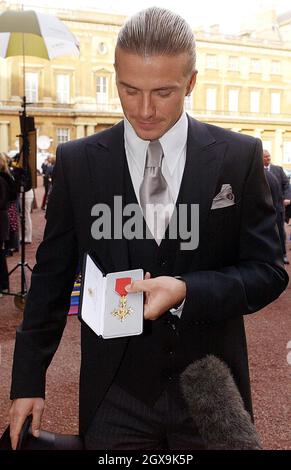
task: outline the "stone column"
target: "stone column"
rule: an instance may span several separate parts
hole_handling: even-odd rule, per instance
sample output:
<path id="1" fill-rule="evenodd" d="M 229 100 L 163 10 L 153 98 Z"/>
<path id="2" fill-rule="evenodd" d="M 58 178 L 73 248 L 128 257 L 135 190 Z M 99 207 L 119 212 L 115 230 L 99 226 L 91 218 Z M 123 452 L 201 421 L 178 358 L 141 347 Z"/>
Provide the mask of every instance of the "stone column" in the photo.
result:
<path id="1" fill-rule="evenodd" d="M 281 166 L 283 163 L 283 134 L 285 131 L 281 129 L 276 129 L 275 132 L 274 144 L 274 148 L 273 163 Z"/>
<path id="2" fill-rule="evenodd" d="M 83 125 L 78 124 L 77 126 L 76 124 L 76 139 L 81 138 L 85 136 L 85 126 Z"/>
<path id="3" fill-rule="evenodd" d="M 8 121 L 0 121 L 0 151 L 3 152 L 8 152 L 9 148 L 9 126 L 10 122 Z"/>
<path id="4" fill-rule="evenodd" d="M 95 126 L 93 125 L 87 125 L 87 136 L 93 135 L 95 132 Z"/>
<path id="5" fill-rule="evenodd" d="M 256 128 L 255 130 L 254 128 L 254 137 L 261 139 L 262 137 L 263 129 Z"/>

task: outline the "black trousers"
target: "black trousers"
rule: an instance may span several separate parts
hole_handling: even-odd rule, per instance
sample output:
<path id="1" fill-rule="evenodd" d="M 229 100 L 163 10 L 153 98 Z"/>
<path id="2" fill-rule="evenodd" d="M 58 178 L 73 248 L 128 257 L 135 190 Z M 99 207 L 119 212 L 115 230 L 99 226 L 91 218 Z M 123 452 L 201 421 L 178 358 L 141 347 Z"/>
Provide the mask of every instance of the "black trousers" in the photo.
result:
<path id="1" fill-rule="evenodd" d="M 156 403 L 151 407 L 132 396 L 115 383 L 111 386 L 105 398 L 98 409 L 85 435 L 85 447 L 89 450 L 192 450 L 205 449 L 194 422 L 189 415 L 187 407 L 181 395 L 178 384 L 173 383 L 162 394 Z"/>
<path id="2" fill-rule="evenodd" d="M 286 255 L 286 242 L 285 223 L 285 214 L 286 213 L 277 211 L 277 224 L 279 233 L 280 241 L 283 253 L 283 255 Z"/>

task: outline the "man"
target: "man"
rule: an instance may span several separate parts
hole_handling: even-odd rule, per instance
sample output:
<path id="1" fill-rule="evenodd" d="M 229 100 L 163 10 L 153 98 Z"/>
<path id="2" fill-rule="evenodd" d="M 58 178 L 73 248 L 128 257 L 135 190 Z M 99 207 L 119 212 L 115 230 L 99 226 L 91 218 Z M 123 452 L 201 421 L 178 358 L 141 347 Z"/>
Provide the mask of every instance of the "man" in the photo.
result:
<path id="1" fill-rule="evenodd" d="M 280 260 L 280 248 L 275 227 L 275 215 L 263 170 L 260 142 L 254 138 L 228 132 L 220 128 L 200 123 L 186 115 L 183 110 L 184 98 L 193 90 L 196 80 L 194 36 L 190 28 L 182 18 L 166 10 L 151 8 L 132 17 L 121 30 L 118 37 L 115 57 L 116 81 L 126 120 L 97 135 L 62 145 L 58 149 L 54 184 L 47 211 L 47 223 L 43 242 L 39 248 L 22 325 L 17 332 L 12 383 L 11 434 L 14 448 L 24 417 L 33 412 L 33 431 L 37 435 L 44 406 L 45 372 L 61 339 L 78 262 L 86 251 L 94 251 L 108 272 L 144 268 L 146 280 L 137 281 L 127 288 L 129 292 L 142 291 L 146 293 L 144 332 L 139 336 L 106 340 L 98 338 L 83 322 L 81 337 L 82 356 L 80 382 L 80 430 L 88 449 L 196 449 L 204 448 L 195 423 L 191 418 L 179 388 L 179 376 L 189 363 L 210 353 L 224 359 L 231 369 L 247 409 L 252 413 L 243 314 L 255 312 L 279 296 L 287 285 L 288 277 Z M 122 196 L 123 207 L 137 202 L 145 215 L 153 200 L 163 205 L 173 202 L 189 209 L 195 204 L 199 206 L 199 245 L 191 250 L 181 248 L 181 233 L 171 239 L 168 227 L 163 240 L 155 225 L 152 233 L 157 238 L 91 238 L 91 208 L 97 203 L 105 203 L 112 208 L 116 195 Z"/>
<path id="2" fill-rule="evenodd" d="M 276 211 L 277 217 L 277 225 L 281 215 L 281 207 L 282 203 L 281 198 L 281 189 L 278 182 L 277 178 L 269 171 L 265 171 L 265 175 L 269 186 L 273 202 L 274 207 Z"/>
<path id="3" fill-rule="evenodd" d="M 42 174 L 43 178 L 44 194 L 41 205 L 42 210 L 45 210 L 47 201 L 47 196 L 49 185 L 49 179 L 47 173 L 47 172 L 49 165 L 49 157 L 47 157 L 44 161 L 41 166 Z"/>
<path id="4" fill-rule="evenodd" d="M 285 208 L 289 206 L 291 202 L 290 200 L 291 196 L 291 191 L 289 181 L 287 176 L 281 166 L 271 164 L 271 158 L 270 154 L 268 150 L 264 149 L 263 152 L 263 156 L 264 166 L 265 170 L 273 174 L 276 178 L 279 184 L 280 189 L 281 193 L 280 200 L 277 222 L 283 254 L 283 259 L 285 264 L 289 264 L 286 252 L 286 237 L 284 225 L 285 221 Z"/>

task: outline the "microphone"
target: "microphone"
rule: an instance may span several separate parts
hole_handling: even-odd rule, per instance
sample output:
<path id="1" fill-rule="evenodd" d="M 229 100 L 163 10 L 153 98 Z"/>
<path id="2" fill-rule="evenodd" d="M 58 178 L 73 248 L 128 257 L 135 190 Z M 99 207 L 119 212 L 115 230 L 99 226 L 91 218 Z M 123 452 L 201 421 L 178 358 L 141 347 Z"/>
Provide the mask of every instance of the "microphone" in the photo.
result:
<path id="1" fill-rule="evenodd" d="M 207 449 L 218 450 L 258 450 L 262 449 L 259 439 L 249 413 L 245 410 L 242 398 L 233 378 L 230 370 L 224 362 L 212 355 L 205 356 L 205 358 L 195 361 L 188 366 L 181 375 L 180 382 L 182 393 L 190 411 L 192 417 L 205 444 Z"/>

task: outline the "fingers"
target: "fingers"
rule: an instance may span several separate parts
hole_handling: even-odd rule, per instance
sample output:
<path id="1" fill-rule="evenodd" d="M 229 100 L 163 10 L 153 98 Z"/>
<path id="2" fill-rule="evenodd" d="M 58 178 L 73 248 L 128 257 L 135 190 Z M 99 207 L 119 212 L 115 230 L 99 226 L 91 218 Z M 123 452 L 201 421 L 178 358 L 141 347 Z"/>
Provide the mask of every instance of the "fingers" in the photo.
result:
<path id="1" fill-rule="evenodd" d="M 40 433 L 41 418 L 43 413 L 43 408 L 38 404 L 36 404 L 33 409 L 33 418 L 31 428 L 32 426 L 32 432 L 34 436 L 35 437 L 39 437 Z"/>
<path id="2" fill-rule="evenodd" d="M 151 273 L 147 272 L 146 271 L 144 278 L 145 279 L 141 281 L 135 281 L 130 284 L 124 287 L 127 292 L 133 293 L 140 292 L 144 292 L 148 291 L 149 286 L 150 287 L 148 283 L 144 284 L 144 280 L 146 280 L 148 281 L 151 277 Z"/>
<path id="3" fill-rule="evenodd" d="M 158 306 L 155 307 L 153 304 L 147 303 L 144 307 L 144 319 L 147 320 L 155 320 L 160 317 L 161 313 L 158 308 Z"/>
<path id="4" fill-rule="evenodd" d="M 21 430 L 25 421 L 26 417 L 32 414 L 33 417 L 32 422 L 32 432 L 35 437 L 39 437 L 41 418 L 43 413 L 44 407 L 44 400 L 41 398 L 19 398 L 14 401 L 9 412 L 10 416 L 10 431 L 11 445 L 13 450 L 16 450 Z"/>
<path id="5" fill-rule="evenodd" d="M 146 280 L 141 280 L 132 282 L 131 284 L 125 287 L 125 290 L 129 293 L 147 292 L 150 291 L 153 286 L 153 282 L 155 282 L 151 279 L 144 279 Z"/>
<path id="6" fill-rule="evenodd" d="M 144 297 L 144 302 L 146 305 L 149 301 L 149 293 L 147 292 L 145 292 Z M 151 277 L 151 273 L 147 272 L 146 271 L 145 278 L 146 279 L 150 279 Z"/>
<path id="7" fill-rule="evenodd" d="M 20 433 L 26 417 L 26 415 L 14 415 L 11 420 L 10 425 L 10 433 L 11 445 L 13 450 L 16 450 Z"/>
<path id="8" fill-rule="evenodd" d="M 148 303 L 146 305 L 145 303 L 144 310 L 144 319 L 146 320 L 150 319 L 150 311 L 151 309 Z"/>

